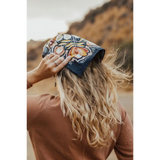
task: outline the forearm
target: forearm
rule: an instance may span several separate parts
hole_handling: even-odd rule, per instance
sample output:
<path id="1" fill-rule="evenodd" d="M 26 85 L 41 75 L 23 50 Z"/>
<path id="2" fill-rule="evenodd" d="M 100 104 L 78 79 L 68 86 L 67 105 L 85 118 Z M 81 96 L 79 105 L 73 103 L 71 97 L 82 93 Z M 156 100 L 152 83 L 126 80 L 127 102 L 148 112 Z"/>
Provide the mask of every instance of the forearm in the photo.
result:
<path id="1" fill-rule="evenodd" d="M 27 89 L 31 87 L 33 84 L 45 79 L 46 79 L 56 74 L 68 63 L 71 58 L 71 56 L 68 56 L 64 61 L 64 58 L 59 56 L 60 55 L 56 55 L 52 53 L 51 54 L 42 59 L 39 65 L 34 69 L 28 72 L 27 73 Z M 58 66 L 53 62 L 57 61 L 58 65 Z"/>

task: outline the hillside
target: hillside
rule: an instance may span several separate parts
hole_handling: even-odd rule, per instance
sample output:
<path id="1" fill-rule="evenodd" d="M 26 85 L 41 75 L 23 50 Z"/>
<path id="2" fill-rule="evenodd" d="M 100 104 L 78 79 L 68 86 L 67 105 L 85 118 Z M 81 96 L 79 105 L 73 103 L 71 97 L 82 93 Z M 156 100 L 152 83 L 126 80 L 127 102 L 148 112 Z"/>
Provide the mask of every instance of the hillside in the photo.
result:
<path id="1" fill-rule="evenodd" d="M 67 33 L 71 34 L 75 34 L 82 37 L 90 40 L 97 44 L 102 46 L 104 48 L 114 44 L 115 43 L 125 43 L 132 42 L 133 40 L 133 1 L 131 0 L 120 0 L 122 1 L 117 0 L 113 0 L 107 3 L 106 3 L 102 6 L 94 10 L 92 10 L 85 16 L 84 20 L 80 22 L 76 22 L 72 24 L 71 25 Z"/>
<path id="2" fill-rule="evenodd" d="M 72 24 L 71 25 L 67 33 L 77 35 L 84 38 L 89 40 L 101 46 L 107 50 L 111 47 L 121 48 L 120 49 L 121 51 L 126 50 L 127 54 L 126 59 L 126 63 L 124 66 L 126 69 L 129 65 L 133 73 L 133 0 L 111 0 L 110 2 L 106 3 L 102 6 L 94 10 L 92 10 L 85 16 L 84 20 L 80 22 L 76 22 Z M 120 55 L 120 60 L 123 55 L 123 53 L 122 52 Z"/>

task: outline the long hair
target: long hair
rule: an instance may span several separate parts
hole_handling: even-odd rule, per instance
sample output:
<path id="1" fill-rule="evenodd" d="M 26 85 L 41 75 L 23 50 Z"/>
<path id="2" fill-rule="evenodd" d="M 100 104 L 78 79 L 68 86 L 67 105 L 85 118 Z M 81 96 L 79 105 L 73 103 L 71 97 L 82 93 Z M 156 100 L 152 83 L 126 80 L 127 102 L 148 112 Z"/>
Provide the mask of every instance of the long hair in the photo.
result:
<path id="1" fill-rule="evenodd" d="M 121 68 L 125 60 L 122 60 L 121 64 L 115 64 L 117 57 L 117 52 L 114 51 L 113 53 L 106 54 L 102 62 L 101 63 L 94 58 L 84 72 L 80 77 L 71 72 L 70 70 L 65 67 L 57 74 L 57 83 L 61 101 L 61 108 L 64 115 L 69 117 L 71 121 L 73 130 L 77 135 L 77 139 L 81 140 L 85 132 L 87 138 L 88 144 L 93 147 L 101 147 L 105 146 L 110 143 L 112 139 L 115 140 L 114 131 L 116 128 L 118 123 L 122 123 L 121 116 L 118 109 L 117 104 L 117 86 L 120 86 L 124 80 L 128 80 L 132 77 L 129 72 L 125 71 Z"/>

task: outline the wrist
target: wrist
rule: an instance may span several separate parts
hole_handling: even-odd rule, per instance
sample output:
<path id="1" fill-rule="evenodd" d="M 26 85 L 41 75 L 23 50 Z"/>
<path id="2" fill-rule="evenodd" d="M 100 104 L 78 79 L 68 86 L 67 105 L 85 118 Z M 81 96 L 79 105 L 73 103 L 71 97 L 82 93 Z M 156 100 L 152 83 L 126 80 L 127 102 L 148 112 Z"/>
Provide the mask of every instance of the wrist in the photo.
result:
<path id="1" fill-rule="evenodd" d="M 35 83 L 39 82 L 41 80 L 39 75 L 38 74 L 37 69 L 36 68 L 28 72 L 27 73 L 27 78 L 28 82 L 32 85 Z"/>
<path id="2" fill-rule="evenodd" d="M 29 83 L 27 79 L 24 79 L 24 89 L 27 89 L 32 87 L 32 84 Z"/>

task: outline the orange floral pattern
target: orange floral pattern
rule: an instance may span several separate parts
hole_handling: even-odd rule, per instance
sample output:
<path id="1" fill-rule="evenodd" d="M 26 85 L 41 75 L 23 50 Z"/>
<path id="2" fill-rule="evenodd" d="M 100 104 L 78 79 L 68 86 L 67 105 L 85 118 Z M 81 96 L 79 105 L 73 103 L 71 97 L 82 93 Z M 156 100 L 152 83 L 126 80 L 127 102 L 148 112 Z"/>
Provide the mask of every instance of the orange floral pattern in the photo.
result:
<path id="1" fill-rule="evenodd" d="M 69 56 L 74 57 L 78 59 L 79 58 L 83 56 L 87 56 L 87 54 L 89 51 L 87 49 L 78 47 L 72 47 L 70 50 L 68 55 L 71 55 Z"/>

